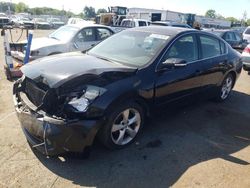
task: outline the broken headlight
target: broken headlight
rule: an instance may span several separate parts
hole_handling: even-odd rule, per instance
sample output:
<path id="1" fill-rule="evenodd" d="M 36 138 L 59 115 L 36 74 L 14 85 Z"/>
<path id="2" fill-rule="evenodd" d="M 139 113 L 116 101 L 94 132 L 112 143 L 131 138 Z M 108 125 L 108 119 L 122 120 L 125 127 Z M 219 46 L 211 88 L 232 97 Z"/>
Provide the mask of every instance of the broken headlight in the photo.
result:
<path id="1" fill-rule="evenodd" d="M 106 89 L 104 88 L 93 86 L 87 86 L 85 90 L 84 90 L 80 96 L 81 97 L 74 97 L 67 103 L 76 110 L 80 112 L 86 112 L 90 103 L 95 100 L 98 96 L 101 96 L 105 91 L 106 93 Z"/>

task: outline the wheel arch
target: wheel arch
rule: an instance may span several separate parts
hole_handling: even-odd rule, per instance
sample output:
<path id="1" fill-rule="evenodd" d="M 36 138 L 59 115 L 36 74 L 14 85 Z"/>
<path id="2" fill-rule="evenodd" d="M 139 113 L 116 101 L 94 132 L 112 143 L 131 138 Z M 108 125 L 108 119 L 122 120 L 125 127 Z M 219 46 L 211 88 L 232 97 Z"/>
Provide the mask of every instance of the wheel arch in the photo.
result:
<path id="1" fill-rule="evenodd" d="M 118 97 L 109 104 L 106 109 L 107 109 L 105 113 L 105 116 L 109 114 L 111 110 L 115 108 L 116 106 L 122 104 L 120 103 L 130 102 L 134 102 L 141 106 L 143 108 L 144 112 L 145 115 L 148 116 L 150 115 L 150 111 L 149 104 L 146 100 L 137 94 L 132 92 L 133 93 L 127 93 L 122 95 Z"/>
<path id="2" fill-rule="evenodd" d="M 53 52 L 47 55 L 49 56 L 59 54 L 63 53 L 61 52 L 57 51 L 59 52 Z"/>

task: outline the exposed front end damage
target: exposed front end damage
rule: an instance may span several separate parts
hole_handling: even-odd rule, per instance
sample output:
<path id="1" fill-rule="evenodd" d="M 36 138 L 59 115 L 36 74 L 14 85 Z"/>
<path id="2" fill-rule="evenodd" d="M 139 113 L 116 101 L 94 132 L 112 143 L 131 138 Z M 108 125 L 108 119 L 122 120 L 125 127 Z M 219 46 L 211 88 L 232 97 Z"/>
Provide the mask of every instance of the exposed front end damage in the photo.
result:
<path id="1" fill-rule="evenodd" d="M 57 95 L 56 91 L 43 84 L 36 83 L 28 78 L 19 79 L 14 85 L 13 92 L 13 97 L 16 111 L 24 133 L 31 146 L 44 154 L 51 156 L 61 154 L 67 152 L 83 152 L 86 147 L 91 146 L 97 132 L 103 122 L 102 118 L 93 119 L 79 118 L 75 115 L 74 118 L 70 118 L 70 115 L 65 114 L 63 115 L 61 99 Z"/>

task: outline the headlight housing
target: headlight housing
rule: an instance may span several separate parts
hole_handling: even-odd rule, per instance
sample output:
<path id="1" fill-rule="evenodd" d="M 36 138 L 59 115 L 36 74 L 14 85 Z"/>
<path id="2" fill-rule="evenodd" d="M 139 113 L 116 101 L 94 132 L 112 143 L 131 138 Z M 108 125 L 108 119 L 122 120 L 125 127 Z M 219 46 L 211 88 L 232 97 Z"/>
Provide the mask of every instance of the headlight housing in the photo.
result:
<path id="1" fill-rule="evenodd" d="M 81 92 L 80 97 L 73 97 L 67 104 L 74 108 L 73 109 L 79 112 L 86 112 L 88 108 L 89 104 L 90 104 L 98 97 L 100 96 L 107 91 L 105 90 L 107 89 L 95 86 L 88 85 L 87 87 L 86 85 L 86 89 Z"/>

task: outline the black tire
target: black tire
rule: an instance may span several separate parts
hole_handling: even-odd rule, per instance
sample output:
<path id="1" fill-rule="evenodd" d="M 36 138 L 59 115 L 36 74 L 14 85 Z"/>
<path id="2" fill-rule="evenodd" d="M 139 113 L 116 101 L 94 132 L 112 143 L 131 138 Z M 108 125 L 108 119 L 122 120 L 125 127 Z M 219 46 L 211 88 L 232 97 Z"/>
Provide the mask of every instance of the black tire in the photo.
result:
<path id="1" fill-rule="evenodd" d="M 142 127 L 144 122 L 144 112 L 140 105 L 134 102 L 128 102 L 130 103 L 120 105 L 112 108 L 113 109 L 109 116 L 107 118 L 107 123 L 100 129 L 98 133 L 98 137 L 101 143 L 108 148 L 112 150 L 117 149 L 121 149 L 134 142 Z M 123 136 L 122 140 L 125 142 L 121 142 L 120 143 L 119 138 L 122 134 L 123 132 Z M 127 117 L 127 121 L 126 123 L 122 123 L 126 119 L 124 114 L 128 114 Z M 132 123 L 135 119 L 137 121 L 133 123 Z M 121 129 L 120 128 L 121 126 L 125 126 Z M 117 124 L 117 126 L 113 125 Z M 131 124 L 129 122 L 130 120 Z M 119 124 L 117 123 L 120 122 Z"/>
<path id="2" fill-rule="evenodd" d="M 229 73 L 224 79 L 221 85 L 218 90 L 217 94 L 215 95 L 217 95 L 215 99 L 216 102 L 223 102 L 229 98 L 231 92 L 234 85 L 235 79 L 233 75 L 231 74 L 233 73 Z"/>

